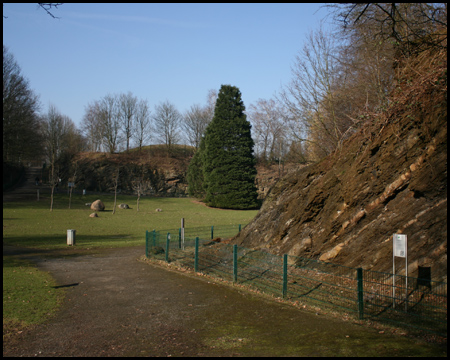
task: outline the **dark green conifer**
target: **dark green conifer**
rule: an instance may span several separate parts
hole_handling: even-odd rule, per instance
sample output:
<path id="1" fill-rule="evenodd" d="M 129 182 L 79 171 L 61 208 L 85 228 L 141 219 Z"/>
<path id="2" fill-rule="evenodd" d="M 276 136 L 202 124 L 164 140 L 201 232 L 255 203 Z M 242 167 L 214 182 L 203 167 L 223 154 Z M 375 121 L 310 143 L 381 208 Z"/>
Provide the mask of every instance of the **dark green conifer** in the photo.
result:
<path id="1" fill-rule="evenodd" d="M 203 159 L 205 144 L 204 138 L 202 138 L 200 142 L 199 147 L 190 162 L 187 173 L 188 189 L 189 196 L 204 199 L 205 195 L 204 183 L 203 168 Z"/>
<path id="2" fill-rule="evenodd" d="M 222 85 L 217 100 L 213 119 L 206 129 L 203 157 L 204 188 L 206 192 L 205 202 L 210 206 L 223 208 L 242 209 L 250 209 L 258 207 L 257 193 L 255 183 L 256 172 L 255 159 L 253 152 L 254 142 L 251 136 L 251 125 L 244 112 L 245 108 L 238 88 L 230 85 Z"/>

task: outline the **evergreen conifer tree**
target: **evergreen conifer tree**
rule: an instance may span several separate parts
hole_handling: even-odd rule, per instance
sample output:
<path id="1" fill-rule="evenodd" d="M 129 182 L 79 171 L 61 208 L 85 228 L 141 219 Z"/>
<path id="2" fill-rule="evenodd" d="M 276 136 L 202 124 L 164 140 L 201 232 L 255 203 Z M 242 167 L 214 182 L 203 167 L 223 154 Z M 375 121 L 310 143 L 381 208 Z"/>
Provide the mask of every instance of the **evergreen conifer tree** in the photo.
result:
<path id="1" fill-rule="evenodd" d="M 251 136 L 251 125 L 244 112 L 245 108 L 238 88 L 230 85 L 222 85 L 217 100 L 213 119 L 206 129 L 202 154 L 204 182 L 203 187 L 206 192 L 205 202 L 210 206 L 223 208 L 242 209 L 250 209 L 258 207 L 257 193 L 255 184 L 256 170 L 255 165 L 256 161 L 253 152 L 254 142 Z"/>
<path id="2" fill-rule="evenodd" d="M 202 137 L 199 147 L 190 162 L 187 173 L 188 190 L 189 196 L 191 196 L 199 198 L 204 199 L 205 193 L 204 185 L 203 164 L 203 157 L 205 145 L 204 137 L 203 139 Z"/>

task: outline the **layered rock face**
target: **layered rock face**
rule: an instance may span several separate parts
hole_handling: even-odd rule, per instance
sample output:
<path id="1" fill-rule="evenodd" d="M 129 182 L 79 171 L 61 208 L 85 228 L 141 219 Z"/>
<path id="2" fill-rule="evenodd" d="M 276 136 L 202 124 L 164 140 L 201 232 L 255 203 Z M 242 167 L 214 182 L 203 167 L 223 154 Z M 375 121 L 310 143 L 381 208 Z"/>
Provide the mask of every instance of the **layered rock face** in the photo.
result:
<path id="1" fill-rule="evenodd" d="M 233 241 L 242 246 L 266 249 L 270 252 L 318 259 L 349 266 L 388 272 L 392 272 L 393 233 L 405 233 L 408 238 L 408 260 L 410 276 L 417 276 L 418 266 L 431 267 L 432 279 L 446 281 L 447 271 L 447 87 L 435 85 L 442 74 L 435 74 L 435 78 L 425 82 L 422 77 L 410 83 L 407 88 L 403 88 L 402 97 L 394 97 L 395 102 L 388 112 L 376 116 L 349 139 L 335 152 L 319 163 L 298 169 L 279 180 L 269 192 L 258 215 Z"/>

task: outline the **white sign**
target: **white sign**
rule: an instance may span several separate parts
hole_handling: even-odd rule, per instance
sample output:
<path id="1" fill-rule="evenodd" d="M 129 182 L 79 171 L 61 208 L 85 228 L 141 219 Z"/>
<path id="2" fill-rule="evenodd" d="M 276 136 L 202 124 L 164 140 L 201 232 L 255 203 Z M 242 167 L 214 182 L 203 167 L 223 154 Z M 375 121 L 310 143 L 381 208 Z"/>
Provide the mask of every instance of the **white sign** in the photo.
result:
<path id="1" fill-rule="evenodd" d="M 394 234 L 393 237 L 393 248 L 394 256 L 406 258 L 407 254 L 407 235 L 403 234 Z"/>
<path id="2" fill-rule="evenodd" d="M 396 302 L 396 298 L 395 291 L 396 293 L 395 278 L 396 271 L 395 262 L 395 257 L 401 257 L 405 258 L 405 296 L 404 300 L 405 308 L 405 313 L 408 309 L 408 300 L 407 302 L 408 294 L 408 270 L 407 247 L 407 235 L 403 234 L 393 234 L 393 275 L 394 273 L 393 282 L 393 308 L 395 308 Z"/>

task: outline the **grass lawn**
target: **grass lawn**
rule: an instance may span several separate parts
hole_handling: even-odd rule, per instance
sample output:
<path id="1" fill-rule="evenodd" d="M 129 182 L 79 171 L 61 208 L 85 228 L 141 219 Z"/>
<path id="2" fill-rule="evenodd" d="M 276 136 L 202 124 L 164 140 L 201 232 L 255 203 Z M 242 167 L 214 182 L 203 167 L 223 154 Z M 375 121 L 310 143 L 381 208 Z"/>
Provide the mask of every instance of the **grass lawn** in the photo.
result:
<path id="1" fill-rule="evenodd" d="M 56 312 L 60 303 L 64 296 L 64 289 L 53 288 L 56 284 L 53 279 L 48 273 L 38 270 L 34 265 L 27 261 L 21 260 L 14 256 L 3 256 L 3 326 L 4 340 L 10 333 L 19 333 L 27 326 L 41 322 Z"/>
<path id="2" fill-rule="evenodd" d="M 69 199 L 67 193 L 55 194 L 54 211 L 50 212 L 50 199 L 42 196 L 40 200 L 3 203 L 3 243 L 9 245 L 54 250 L 64 250 L 65 256 L 80 249 L 93 249 L 145 245 L 145 230 L 161 230 L 176 229 L 181 226 L 181 218 L 185 219 L 185 228 L 204 226 L 245 225 L 253 219 L 258 211 L 226 210 L 209 208 L 188 198 L 157 198 L 143 197 L 140 201 L 140 211 L 136 212 L 136 196 L 118 196 L 115 214 L 111 213 L 115 199 L 113 195 L 72 196 L 71 209 L 68 209 Z M 30 262 L 23 259 L 16 255 L 3 255 L 3 339 L 20 332 L 29 325 L 40 323 L 56 312 L 59 304 L 64 296 L 64 289 L 55 289 L 52 277 L 47 273 L 39 270 Z M 85 203 L 92 202 L 100 198 L 106 206 L 105 211 L 98 212 L 99 218 L 90 218 L 89 214 L 93 212 Z M 67 246 L 67 229 L 76 229 L 76 246 L 72 247 Z M 124 210 L 117 207 L 121 203 L 127 203 L 131 209 Z M 163 210 L 160 212 L 154 211 L 158 208 Z"/>
<path id="3" fill-rule="evenodd" d="M 5 244 L 19 246 L 52 249 L 63 248 L 67 247 L 67 229 L 76 229 L 76 248 L 115 247 L 145 245 L 145 231 L 175 229 L 181 227 L 181 218 L 185 219 L 185 228 L 204 226 L 239 225 L 244 226 L 255 217 L 257 210 L 226 210 L 209 208 L 188 198 L 157 198 L 143 197 L 140 201 L 139 212 L 136 211 L 136 198 L 131 196 L 119 196 L 116 204 L 127 203 L 131 209 L 124 210 L 117 207 L 114 215 L 112 211 L 114 202 L 114 195 L 90 196 L 72 195 L 71 209 L 68 209 L 68 194 L 56 194 L 53 211 L 50 212 L 49 199 L 45 198 L 39 201 L 3 203 L 3 240 Z M 98 212 L 99 218 L 90 218 L 89 216 L 93 211 L 84 204 L 92 202 L 100 198 L 106 206 L 105 211 Z M 158 208 L 163 210 L 160 212 L 154 211 Z"/>

